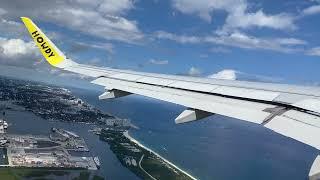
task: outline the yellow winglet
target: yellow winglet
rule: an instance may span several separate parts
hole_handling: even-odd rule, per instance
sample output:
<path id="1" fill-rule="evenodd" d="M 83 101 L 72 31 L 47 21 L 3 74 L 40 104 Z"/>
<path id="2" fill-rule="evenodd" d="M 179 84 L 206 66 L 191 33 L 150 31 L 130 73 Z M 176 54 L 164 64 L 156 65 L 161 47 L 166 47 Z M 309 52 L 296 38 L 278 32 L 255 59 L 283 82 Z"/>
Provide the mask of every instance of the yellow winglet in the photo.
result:
<path id="1" fill-rule="evenodd" d="M 56 67 L 60 67 L 59 64 L 60 64 L 64 61 L 66 57 L 65 56 L 53 43 L 32 21 L 32 20 L 26 17 L 21 17 L 22 20 L 29 32 L 35 43 L 36 43 L 42 54 L 48 62 L 52 65 Z"/>

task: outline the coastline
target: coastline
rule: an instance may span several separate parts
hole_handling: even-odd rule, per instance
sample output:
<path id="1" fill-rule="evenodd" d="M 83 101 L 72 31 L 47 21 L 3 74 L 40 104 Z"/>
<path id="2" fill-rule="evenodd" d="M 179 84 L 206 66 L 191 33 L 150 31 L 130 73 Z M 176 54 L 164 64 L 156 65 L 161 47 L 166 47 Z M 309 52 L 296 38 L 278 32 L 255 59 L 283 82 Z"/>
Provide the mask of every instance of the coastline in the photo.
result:
<path id="1" fill-rule="evenodd" d="M 123 135 L 131 141 L 141 147 L 154 154 L 158 157 L 162 159 L 165 162 L 182 172 L 192 179 L 195 180 L 196 180 L 198 179 L 192 176 L 192 175 L 178 167 L 174 164 L 168 160 L 163 157 L 159 154 L 155 152 L 149 148 L 145 146 L 131 136 L 130 136 L 128 131 L 124 131 L 126 132 L 123 132 Z"/>

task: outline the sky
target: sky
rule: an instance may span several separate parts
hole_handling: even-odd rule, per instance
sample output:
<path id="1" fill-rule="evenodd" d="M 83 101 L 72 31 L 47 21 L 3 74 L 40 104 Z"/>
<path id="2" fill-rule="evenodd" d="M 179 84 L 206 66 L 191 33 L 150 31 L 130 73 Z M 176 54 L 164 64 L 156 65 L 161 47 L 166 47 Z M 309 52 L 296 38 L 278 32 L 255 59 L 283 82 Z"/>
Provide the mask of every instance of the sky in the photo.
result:
<path id="1" fill-rule="evenodd" d="M 320 79 L 320 0 L 314 0 L 178 0 L 68 0 L 62 1 L 40 0 L 1 0 L 0 5 L 0 75 L 12 76 L 20 78 L 64 84 L 68 84 L 72 81 L 81 87 L 87 79 L 86 77 L 60 71 L 49 66 L 36 48 L 20 19 L 21 16 L 30 17 L 55 43 L 68 57 L 79 63 L 148 72 L 194 76 L 235 80 L 245 80 L 308 85 L 320 85 Z"/>

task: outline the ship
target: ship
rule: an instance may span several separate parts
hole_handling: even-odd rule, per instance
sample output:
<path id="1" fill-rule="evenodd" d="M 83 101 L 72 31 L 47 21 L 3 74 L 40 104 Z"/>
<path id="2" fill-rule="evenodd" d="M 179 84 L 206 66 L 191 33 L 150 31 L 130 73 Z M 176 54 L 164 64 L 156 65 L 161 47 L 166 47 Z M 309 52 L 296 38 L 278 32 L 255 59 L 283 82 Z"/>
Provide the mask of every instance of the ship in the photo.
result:
<path id="1" fill-rule="evenodd" d="M 99 169 L 101 164 L 100 165 L 100 161 L 98 157 L 97 156 L 93 158 L 94 161 L 98 169 Z"/>
<path id="2" fill-rule="evenodd" d="M 0 120 L 0 126 L 3 126 L 3 129 L 7 129 L 8 128 L 8 124 L 5 120 L 1 119 Z"/>

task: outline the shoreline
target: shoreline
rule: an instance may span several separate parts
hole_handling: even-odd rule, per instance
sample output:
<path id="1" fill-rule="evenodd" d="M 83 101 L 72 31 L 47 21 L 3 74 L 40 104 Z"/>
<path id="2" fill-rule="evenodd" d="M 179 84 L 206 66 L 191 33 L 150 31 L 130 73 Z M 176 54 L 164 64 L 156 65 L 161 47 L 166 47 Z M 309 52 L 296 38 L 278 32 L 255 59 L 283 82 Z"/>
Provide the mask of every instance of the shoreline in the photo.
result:
<path id="1" fill-rule="evenodd" d="M 130 136 L 128 131 L 124 131 L 126 132 L 123 132 L 123 135 L 129 139 L 131 141 L 135 143 L 139 146 L 150 152 L 154 154 L 165 162 L 182 172 L 192 179 L 195 180 L 196 180 L 198 179 L 192 176 L 192 175 L 185 171 L 180 168 L 168 160 L 163 157 L 159 154 L 155 152 L 149 148 L 145 146 L 138 141 L 132 137 Z"/>

